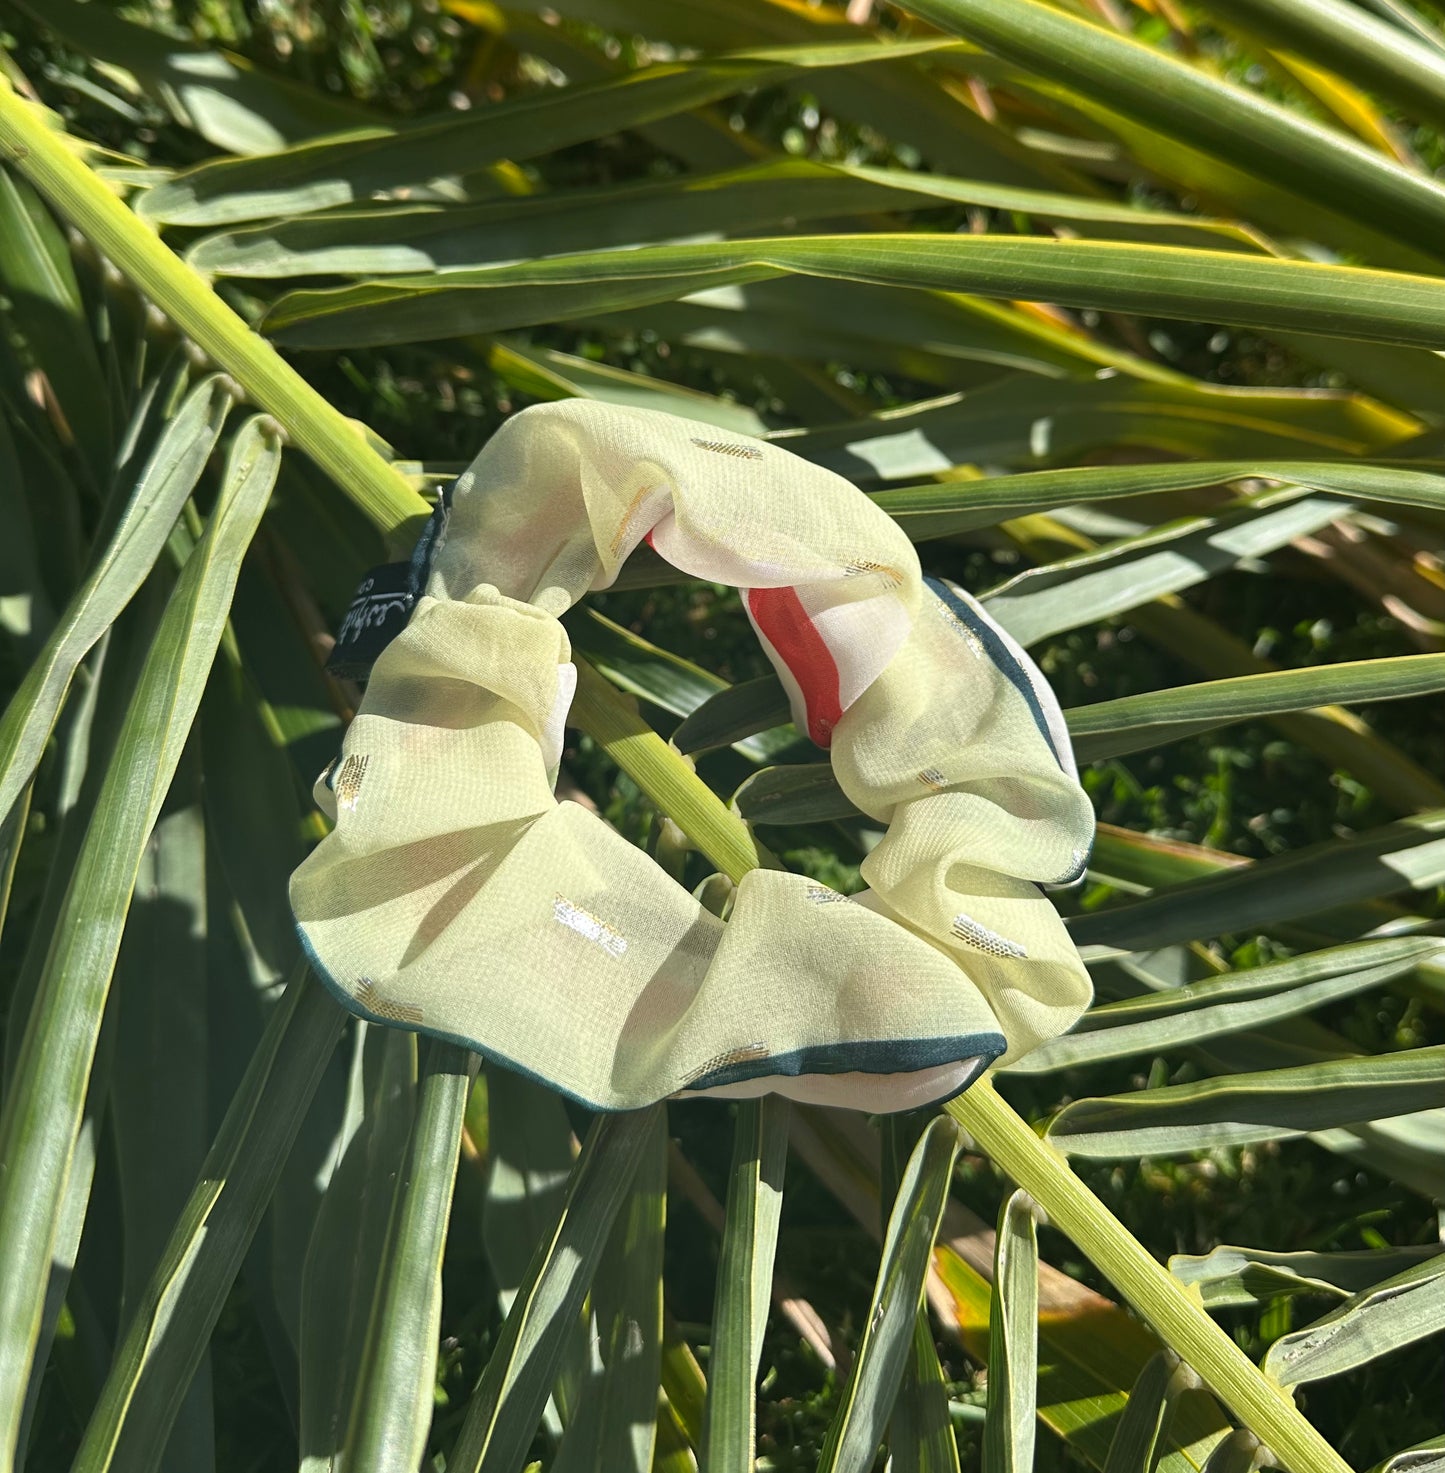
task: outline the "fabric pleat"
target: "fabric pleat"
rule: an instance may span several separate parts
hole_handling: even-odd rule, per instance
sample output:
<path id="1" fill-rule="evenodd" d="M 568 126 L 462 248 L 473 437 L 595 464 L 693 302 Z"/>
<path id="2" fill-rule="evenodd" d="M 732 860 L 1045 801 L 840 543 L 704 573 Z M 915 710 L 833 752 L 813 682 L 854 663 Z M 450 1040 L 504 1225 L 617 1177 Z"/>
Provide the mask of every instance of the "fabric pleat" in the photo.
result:
<path id="1" fill-rule="evenodd" d="M 532 408 L 510 418 L 453 487 L 422 599 L 374 665 L 362 705 L 317 793 L 336 825 L 292 877 L 291 900 L 305 948 L 321 978 L 358 1014 L 463 1042 L 598 1109 L 632 1109 L 678 1093 L 736 1097 L 774 1091 L 805 1101 L 888 1113 L 955 1095 L 992 1059 L 1020 1054 L 1070 1027 L 1091 998 L 1088 976 L 1043 887 L 1080 877 L 1094 830 L 1056 699 L 1026 654 L 961 589 L 922 578 L 915 550 L 895 523 L 850 483 L 773 445 L 655 412 L 571 400 Z M 739 588 L 757 636 L 789 694 L 797 726 L 828 752 L 842 791 L 887 831 L 861 865 L 868 889 L 849 898 L 798 874 L 756 870 L 740 882 L 724 922 L 591 812 L 552 794 L 576 674 L 560 616 L 590 590 L 604 589 L 643 540 L 687 575 Z"/>

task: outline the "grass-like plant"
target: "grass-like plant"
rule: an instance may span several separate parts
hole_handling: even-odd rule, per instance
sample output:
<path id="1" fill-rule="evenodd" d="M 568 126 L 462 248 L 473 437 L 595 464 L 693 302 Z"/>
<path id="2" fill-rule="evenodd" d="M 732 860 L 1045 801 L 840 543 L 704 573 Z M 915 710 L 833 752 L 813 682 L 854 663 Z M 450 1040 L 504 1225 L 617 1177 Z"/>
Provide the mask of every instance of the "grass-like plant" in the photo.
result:
<path id="1" fill-rule="evenodd" d="M 0 724 L 0 904 L 7 999 L 0 1146 L 0 1468 L 240 1468 L 217 1431 L 213 1377 L 240 1279 L 305 1470 L 681 1470 L 743 1473 L 760 1455 L 755 1403 L 769 1325 L 789 1324 L 835 1372 L 819 1446 L 763 1448 L 768 1468 L 951 1470 L 977 1402 L 946 1378 L 938 1344 L 959 1339 L 988 1372 L 980 1456 L 991 1472 L 1034 1467 L 1037 1423 L 1105 1473 L 1344 1470 L 1360 1449 L 1394 1473 L 1443 1465 L 1426 1388 L 1399 1388 L 1400 1437 L 1362 1432 L 1305 1387 L 1387 1384 L 1395 1352 L 1445 1330 L 1445 1260 L 1426 1204 L 1445 1195 L 1445 970 L 1428 892 L 1445 880 L 1445 777 L 1428 736 L 1390 741 L 1357 708 L 1444 689 L 1445 187 L 1433 178 L 1445 105 L 1445 32 L 1398 0 L 909 1 L 901 7 L 730 0 L 482 4 L 114 9 L 98 0 L 4 0 L 16 43 L 0 80 L 0 455 L 9 703 Z M 1166 824 L 1104 825 L 1083 892 L 1060 898 L 1099 996 L 1080 1026 L 926 1118 L 877 1123 L 765 1102 L 706 1106 L 725 1209 L 669 1134 L 666 1108 L 581 1122 L 559 1100 L 448 1045 L 349 1021 L 298 960 L 284 881 L 321 823 L 303 796 L 357 697 L 321 670 L 330 626 L 367 565 L 408 549 L 434 490 L 515 402 L 575 395 L 639 403 L 766 435 L 859 481 L 941 568 L 975 579 L 1008 557 L 1028 567 L 982 592 L 998 620 L 1064 680 L 1089 629 L 1163 650 L 1162 675 L 1066 711 L 1102 811 L 1154 754 L 1247 723 L 1282 775 L 1257 857 L 1159 832 Z M 846 881 L 870 834 L 730 634 L 719 641 L 735 683 L 696 664 L 692 611 L 722 630 L 741 622 L 719 589 L 679 590 L 645 560 L 567 622 L 581 669 L 569 776 L 689 884 L 779 860 Z M 1099 1161 L 1234 1172 L 1285 1142 L 1388 1183 L 1395 1203 L 1357 1235 L 1218 1246 L 1166 1262 L 1102 1200 Z M 846 1335 L 777 1272 L 786 1162 L 876 1231 L 883 1247 L 861 1331 Z M 1228 599 L 1249 580 L 1317 581 L 1325 606 L 1372 610 L 1369 647 L 1277 664 L 1242 639 Z M 672 1319 L 668 1184 L 720 1229 L 710 1324 Z M 957 1194 L 961 1154 L 1011 1183 L 993 1233 Z"/>

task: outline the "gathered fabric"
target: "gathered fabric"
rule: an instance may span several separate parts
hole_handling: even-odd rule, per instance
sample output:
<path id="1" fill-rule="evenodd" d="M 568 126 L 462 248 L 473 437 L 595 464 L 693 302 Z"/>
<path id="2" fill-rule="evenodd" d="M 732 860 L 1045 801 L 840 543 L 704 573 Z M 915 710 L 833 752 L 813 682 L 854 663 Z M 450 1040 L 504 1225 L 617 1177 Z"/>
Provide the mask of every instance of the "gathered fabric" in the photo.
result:
<path id="1" fill-rule="evenodd" d="M 993 1059 L 1016 1056 L 1071 1027 L 1092 996 L 1088 976 L 1044 887 L 1080 878 L 1094 829 L 1057 702 L 1034 664 L 966 592 L 922 576 L 915 550 L 898 526 L 851 483 L 772 444 L 659 413 L 577 400 L 534 407 L 510 418 L 456 483 L 432 547 L 429 577 L 407 624 L 379 656 L 340 755 L 317 788 L 335 827 L 292 876 L 291 901 L 305 948 L 319 975 L 355 1013 L 454 1040 L 600 1109 L 633 1109 L 679 1093 L 740 1097 L 775 1092 L 803 1101 L 891 1113 L 957 1094 Z M 724 921 L 586 807 L 555 799 L 554 786 L 576 674 L 561 616 L 589 591 L 605 589 L 642 541 L 689 577 L 737 587 L 764 650 L 789 694 L 797 727 L 827 751 L 842 792 L 886 831 L 862 862 L 863 892 L 848 897 L 800 874 L 757 869 L 739 881 Z"/>

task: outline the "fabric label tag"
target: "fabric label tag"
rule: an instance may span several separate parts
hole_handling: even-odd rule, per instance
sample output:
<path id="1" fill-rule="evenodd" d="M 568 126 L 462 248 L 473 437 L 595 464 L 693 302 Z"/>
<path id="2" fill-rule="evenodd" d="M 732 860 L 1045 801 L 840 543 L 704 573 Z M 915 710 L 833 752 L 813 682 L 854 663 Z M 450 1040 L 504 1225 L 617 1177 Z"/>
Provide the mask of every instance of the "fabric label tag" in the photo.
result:
<path id="1" fill-rule="evenodd" d="M 376 659 L 407 623 L 427 583 L 434 554 L 443 539 L 450 510 L 451 490 L 449 486 L 443 493 L 421 533 L 410 560 L 376 566 L 365 576 L 342 620 L 333 650 L 324 667 L 332 676 L 365 681 Z"/>
<path id="2" fill-rule="evenodd" d="M 359 586 L 338 630 L 336 642 L 326 665 L 328 674 L 362 680 L 369 674 L 373 662 L 406 624 L 416 601 L 412 583 L 412 566 L 410 562 L 398 562 L 374 567 Z"/>

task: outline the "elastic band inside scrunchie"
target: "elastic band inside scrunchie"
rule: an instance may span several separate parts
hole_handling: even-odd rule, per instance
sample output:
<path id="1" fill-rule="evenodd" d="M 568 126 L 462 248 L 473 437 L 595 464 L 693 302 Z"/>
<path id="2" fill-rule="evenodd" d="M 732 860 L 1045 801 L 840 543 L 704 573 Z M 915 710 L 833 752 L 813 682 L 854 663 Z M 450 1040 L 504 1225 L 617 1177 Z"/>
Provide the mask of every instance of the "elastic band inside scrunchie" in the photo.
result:
<path id="1" fill-rule="evenodd" d="M 1021 1053 L 1068 1028 L 1090 1000 L 1088 975 L 1040 884 L 1068 883 L 1081 873 L 1094 827 L 1055 699 L 1033 664 L 964 592 L 922 579 L 915 550 L 897 526 L 853 485 L 772 445 L 658 413 L 573 401 L 532 408 L 510 419 L 457 482 L 433 547 L 430 575 L 408 623 L 377 659 L 361 706 L 319 796 L 336 826 L 293 876 L 290 899 L 315 969 L 354 1012 L 454 1040 L 600 1109 L 635 1108 L 678 1093 L 739 1096 L 776 1092 L 806 1101 L 886 1113 L 955 1095 L 993 1058 Z M 829 751 L 840 787 L 887 832 L 861 865 L 868 890 L 847 898 L 801 875 L 756 870 L 741 880 L 726 924 L 594 814 L 552 794 L 576 674 L 560 616 L 590 590 L 605 588 L 643 539 L 687 575 L 740 588 L 760 641 L 789 692 L 798 726 Z"/>

